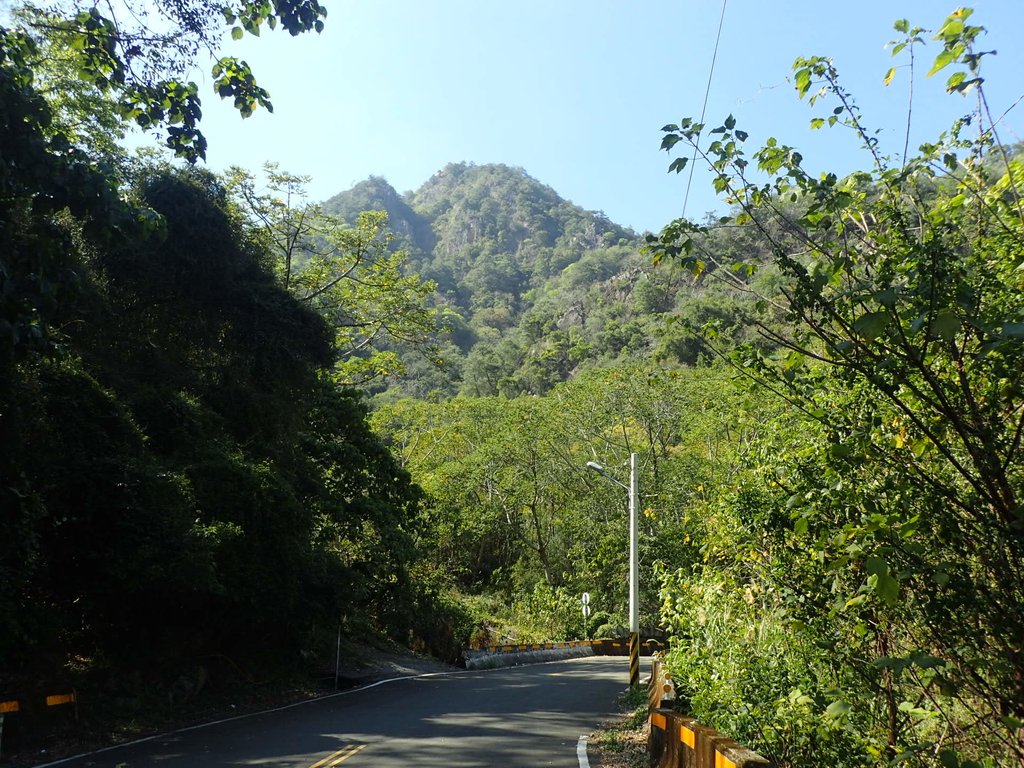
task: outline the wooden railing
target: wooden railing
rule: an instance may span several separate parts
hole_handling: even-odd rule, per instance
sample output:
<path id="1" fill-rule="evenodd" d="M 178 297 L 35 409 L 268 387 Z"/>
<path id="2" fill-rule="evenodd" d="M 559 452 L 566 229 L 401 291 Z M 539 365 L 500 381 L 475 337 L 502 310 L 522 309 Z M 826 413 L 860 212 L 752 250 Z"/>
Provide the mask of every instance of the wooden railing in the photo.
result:
<path id="1" fill-rule="evenodd" d="M 771 766 L 766 759 L 713 729 L 699 724 L 692 718 L 665 706 L 665 699 L 673 694 L 673 685 L 670 676 L 659 659 L 653 659 L 651 667 L 651 677 L 649 683 L 649 726 L 648 747 L 651 767 L 666 768 L 760 768 Z"/>

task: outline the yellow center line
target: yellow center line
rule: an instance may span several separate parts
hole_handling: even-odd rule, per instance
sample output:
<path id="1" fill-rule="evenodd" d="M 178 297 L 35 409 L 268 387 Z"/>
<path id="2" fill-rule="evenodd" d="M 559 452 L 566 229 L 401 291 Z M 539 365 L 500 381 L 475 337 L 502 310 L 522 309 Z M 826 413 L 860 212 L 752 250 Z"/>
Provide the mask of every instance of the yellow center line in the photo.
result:
<path id="1" fill-rule="evenodd" d="M 359 745 L 348 745 L 342 748 L 311 765 L 309 768 L 332 768 L 347 760 L 366 748 L 367 744 Z"/>
<path id="2" fill-rule="evenodd" d="M 348 753 L 341 756 L 329 763 L 328 768 L 332 768 L 354 756 L 366 748 L 367 745 L 364 744 L 353 747 Z"/>

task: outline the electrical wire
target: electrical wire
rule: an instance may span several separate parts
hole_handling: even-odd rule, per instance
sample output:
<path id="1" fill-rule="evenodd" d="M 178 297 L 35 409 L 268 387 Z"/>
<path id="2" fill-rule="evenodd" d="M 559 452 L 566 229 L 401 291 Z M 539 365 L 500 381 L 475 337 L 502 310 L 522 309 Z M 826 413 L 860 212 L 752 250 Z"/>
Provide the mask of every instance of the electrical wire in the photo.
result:
<path id="1" fill-rule="evenodd" d="M 728 0 L 723 0 L 722 7 L 708 79 L 699 123 L 704 124 L 706 110 L 708 102 L 717 55 L 723 26 L 727 3 Z M 693 155 L 690 162 L 690 170 L 685 193 L 682 212 L 682 216 L 684 219 L 693 178 L 693 174 L 697 155 L 697 146 L 695 143 Z"/>

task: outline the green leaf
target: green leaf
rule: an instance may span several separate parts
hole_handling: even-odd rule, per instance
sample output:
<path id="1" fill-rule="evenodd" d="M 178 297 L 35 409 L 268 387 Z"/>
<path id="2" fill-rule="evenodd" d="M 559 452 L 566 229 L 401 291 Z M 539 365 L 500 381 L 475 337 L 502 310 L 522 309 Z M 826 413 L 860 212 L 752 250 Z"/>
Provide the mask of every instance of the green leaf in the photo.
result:
<path id="1" fill-rule="evenodd" d="M 810 87 L 811 83 L 811 73 L 810 69 L 805 67 L 798 70 L 795 75 L 795 86 L 798 94 L 801 98 L 806 94 Z"/>
<path id="2" fill-rule="evenodd" d="M 927 653 L 921 653 L 915 652 L 912 656 L 912 660 L 915 665 L 923 669 L 932 669 L 945 666 L 946 662 L 942 659 Z"/>
<path id="3" fill-rule="evenodd" d="M 834 458 L 846 458 L 851 454 L 852 450 L 851 446 L 844 444 L 832 444 L 829 448 L 829 454 Z"/>
<path id="4" fill-rule="evenodd" d="M 859 335 L 869 340 L 876 338 L 883 333 L 889 321 L 889 315 L 885 312 L 870 312 L 864 314 L 854 322 L 853 327 L 854 331 Z"/>
<path id="5" fill-rule="evenodd" d="M 891 309 L 895 306 L 898 296 L 895 288 L 890 287 L 876 292 L 872 295 L 873 299 L 886 308 Z"/>
<path id="6" fill-rule="evenodd" d="M 873 666 L 880 669 L 891 669 L 899 675 L 910 665 L 910 661 L 904 658 L 898 657 L 883 656 L 878 658 L 873 662 Z"/>
<path id="7" fill-rule="evenodd" d="M 898 602 L 899 592 L 899 584 L 896 578 L 891 575 L 886 567 L 885 572 L 876 573 L 869 577 L 868 582 L 875 593 L 886 605 L 893 606 Z"/>
<path id="8" fill-rule="evenodd" d="M 887 575 L 889 571 L 887 564 L 883 558 L 876 556 L 869 556 L 865 562 L 865 567 L 869 574 L 876 575 L 882 574 Z"/>
<path id="9" fill-rule="evenodd" d="M 883 80 L 884 86 L 889 86 L 893 79 L 896 71 L 895 67 L 891 67 L 887 72 Z"/>
<path id="10" fill-rule="evenodd" d="M 666 151 L 672 150 L 670 149 L 683 139 L 679 136 L 674 134 L 670 134 L 663 137 L 660 148 Z"/>
<path id="11" fill-rule="evenodd" d="M 941 338 L 946 341 L 953 341 L 961 329 L 961 322 L 958 316 L 953 312 L 949 310 L 943 310 L 934 317 L 931 324 L 931 335 Z"/>
<path id="12" fill-rule="evenodd" d="M 231 36 L 233 40 L 240 40 L 244 36 L 244 32 L 242 28 L 238 26 L 236 26 L 231 29 Z"/>
<path id="13" fill-rule="evenodd" d="M 852 706 L 847 702 L 839 700 L 832 703 L 826 708 L 825 713 L 830 717 L 837 719 L 847 716 L 852 710 Z"/>
<path id="14" fill-rule="evenodd" d="M 790 704 L 807 706 L 813 703 L 813 700 L 799 689 L 795 688 L 790 692 L 789 697 Z"/>
<path id="15" fill-rule="evenodd" d="M 1024 727 L 1024 721 L 1010 715 L 1004 715 L 1000 717 L 1001 722 L 1008 728 L 1014 731 L 1018 731 Z"/>
<path id="16" fill-rule="evenodd" d="M 929 77 L 940 71 L 955 61 L 957 57 L 954 51 L 947 49 L 938 54 L 931 69 L 926 75 Z"/>
<path id="17" fill-rule="evenodd" d="M 681 157 L 676 159 L 671 163 L 669 167 L 668 172 L 674 172 L 679 173 L 684 170 L 687 165 L 690 159 L 686 157 Z"/>

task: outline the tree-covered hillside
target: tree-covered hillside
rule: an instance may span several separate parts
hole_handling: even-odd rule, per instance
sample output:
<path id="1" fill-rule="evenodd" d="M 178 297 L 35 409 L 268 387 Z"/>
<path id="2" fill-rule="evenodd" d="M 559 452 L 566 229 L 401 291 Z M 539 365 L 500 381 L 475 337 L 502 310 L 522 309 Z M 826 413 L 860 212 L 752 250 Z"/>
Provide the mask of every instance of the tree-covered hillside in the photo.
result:
<path id="1" fill-rule="evenodd" d="M 381 178 L 372 178 L 324 202 L 324 209 L 352 223 L 363 209 L 384 210 L 396 238 L 393 246 L 407 252 L 406 268 L 437 284 L 436 305 L 444 314 L 449 336 L 438 338 L 432 363 L 417 348 L 398 346 L 408 370 L 375 388 L 379 400 L 392 400 L 403 395 L 427 396 L 542 394 L 584 369 L 652 358 L 670 364 L 695 364 L 701 355 L 701 342 L 689 331 L 713 320 L 729 321 L 735 333 L 745 334 L 735 321 L 746 309 L 740 292 L 715 280 L 695 280 L 690 272 L 665 266 L 657 269 L 641 251 L 641 237 L 598 214 L 580 209 L 520 169 L 499 165 L 452 164 L 439 171 L 417 190 L 401 196 Z M 721 235 L 716 244 L 739 258 L 748 244 L 740 238 Z"/>

